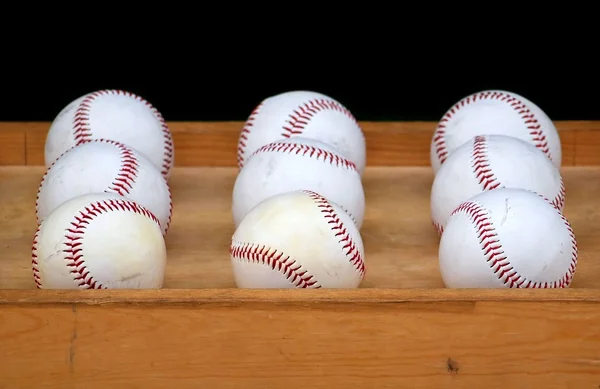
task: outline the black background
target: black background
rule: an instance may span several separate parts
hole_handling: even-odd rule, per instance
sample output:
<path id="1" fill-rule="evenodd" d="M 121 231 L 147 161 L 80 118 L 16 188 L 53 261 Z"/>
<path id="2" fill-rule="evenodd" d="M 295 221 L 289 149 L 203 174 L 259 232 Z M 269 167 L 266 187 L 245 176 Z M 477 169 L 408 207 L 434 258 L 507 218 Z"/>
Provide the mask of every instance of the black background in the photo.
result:
<path id="1" fill-rule="evenodd" d="M 467 6 L 462 11 L 455 3 L 412 2 L 385 6 L 365 3 L 347 4 L 342 8 L 324 3 L 297 4 L 289 11 L 281 4 L 275 8 L 267 4 L 219 2 L 182 6 L 163 2 L 158 6 L 144 7 L 144 15 L 136 7 L 128 14 L 126 7 L 99 5 L 91 11 L 77 10 L 86 16 L 77 22 L 69 12 L 64 22 L 43 12 L 12 12 L 8 18 L 27 17 L 17 29 L 7 25 L 0 57 L 0 120 L 49 121 L 73 99 L 98 89 L 124 89 L 147 98 L 170 121 L 200 121 L 245 120 L 253 108 L 265 97 L 286 91 L 301 89 L 318 91 L 338 100 L 349 108 L 359 120 L 438 120 L 451 105 L 466 95 L 485 89 L 504 89 L 520 94 L 534 102 L 554 120 L 600 120 L 600 90 L 596 12 L 588 8 L 561 3 L 556 8 L 549 4 L 527 11 L 510 3 L 499 3 L 490 8 Z M 31 3 L 22 3 L 29 11 Z"/>
<path id="2" fill-rule="evenodd" d="M 219 53 L 211 53 L 203 59 L 171 59 L 167 56 L 155 63 L 147 57 L 120 58 L 116 61 L 68 61 L 65 66 L 51 67 L 46 63 L 40 64 L 23 62 L 11 73 L 7 73 L 2 87 L 0 121 L 51 121 L 64 106 L 81 95 L 100 89 L 123 89 L 140 95 L 157 107 L 168 121 L 210 121 L 245 120 L 254 107 L 265 97 L 291 90 L 313 90 L 333 97 L 350 109 L 359 120 L 418 120 L 437 121 L 452 104 L 468 94 L 487 89 L 503 89 L 517 93 L 536 103 L 554 120 L 600 120 L 599 97 L 600 85 L 595 62 L 583 57 L 560 61 L 561 55 L 547 55 L 540 59 L 533 57 L 526 60 L 496 53 L 461 59 L 460 54 L 440 60 L 435 52 L 427 56 L 400 53 L 398 58 L 383 54 L 345 52 L 330 59 L 311 58 L 298 60 L 278 57 L 254 58 L 241 55 L 227 56 L 217 60 Z M 409 60 L 416 55 L 419 60 Z"/>

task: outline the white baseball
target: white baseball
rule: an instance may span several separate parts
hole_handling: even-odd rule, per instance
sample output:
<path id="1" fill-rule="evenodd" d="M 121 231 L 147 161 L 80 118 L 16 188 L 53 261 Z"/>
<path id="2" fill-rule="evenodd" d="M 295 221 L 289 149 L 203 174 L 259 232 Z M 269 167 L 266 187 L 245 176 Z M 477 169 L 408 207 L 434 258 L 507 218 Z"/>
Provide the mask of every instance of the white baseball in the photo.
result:
<path id="1" fill-rule="evenodd" d="M 236 227 L 254 206 L 272 196 L 296 190 L 311 190 L 321 194 L 343 208 L 361 229 L 365 208 L 365 198 L 361 178 L 354 163 L 346 159 L 334 148 L 317 140 L 295 137 L 268 144 L 260 148 L 248 159 L 236 178 L 233 191 L 232 210 L 234 222 Z"/>
<path id="2" fill-rule="evenodd" d="M 430 149 L 430 160 L 435 174 L 454 150 L 477 135 L 494 134 L 512 136 L 528 142 L 535 146 L 546 154 L 558 168 L 560 168 L 562 155 L 560 137 L 551 119 L 534 103 L 515 93 L 498 90 L 489 90 L 472 94 L 462 99 L 446 112 L 439 122 L 432 139 Z"/>
<path id="3" fill-rule="evenodd" d="M 361 176 L 364 170 L 366 162 L 366 146 L 363 132 L 351 112 L 339 102 L 325 95 L 309 91 L 293 91 L 272 96 L 264 100 L 256 107 L 247 120 L 241 132 L 238 143 L 238 166 L 242 168 L 251 154 L 266 144 L 282 139 L 298 136 L 315 139 L 331 145 L 347 158 L 355 163 Z"/>
<path id="4" fill-rule="evenodd" d="M 109 140 L 99 139 L 85 142 L 68 150 L 49 167 L 43 177 L 39 188 L 36 204 L 36 214 L 39 223 L 57 207 L 65 201 L 85 194 L 103 192 L 114 193 L 127 198 L 148 209 L 157 217 L 160 222 L 163 233 L 166 234 L 171 220 L 172 206 L 170 190 L 165 179 L 147 157 L 138 151 L 119 143 Z"/>
<path id="5" fill-rule="evenodd" d="M 160 112 L 147 101 L 133 93 L 117 90 L 100 90 L 80 97 L 69 104 L 57 115 L 52 124 L 47 135 L 45 147 L 45 163 L 47 168 L 67 150 L 88 140 L 97 139 L 108 139 L 122 143 L 134 148 L 147 156 L 165 178 L 169 178 L 174 161 L 174 147 L 171 133 Z"/>
<path id="6" fill-rule="evenodd" d="M 461 204 L 453 213 L 448 221 L 439 245 L 439 262 L 442 278 L 448 288 L 562 288 L 570 286 L 576 269 L 577 261 L 577 245 L 574 233 L 567 219 L 548 200 L 537 194 L 523 189 L 503 188 L 482 193 Z"/>
<path id="7" fill-rule="evenodd" d="M 246 216 L 233 235 L 230 248 L 230 256 L 236 284 L 241 288 L 357 288 L 364 277 L 365 271 L 363 243 L 359 232 L 349 217 L 338 205 L 311 191 L 294 191 L 271 197 L 258 205 Z"/>
<path id="8" fill-rule="evenodd" d="M 502 135 L 483 135 L 475 137 L 455 150 L 441 167 L 434 179 L 432 187 L 430 201 L 432 222 L 438 233 L 442 233 L 446 222 L 455 208 L 468 199 L 482 192 L 504 187 L 526 189 L 537 193 L 551 200 L 558 209 L 562 211 L 565 201 L 565 190 L 560 172 L 540 150 L 525 141 Z"/>
<path id="9" fill-rule="evenodd" d="M 33 277 L 38 288 L 49 289 L 155 289 L 162 288 L 166 262 L 166 247 L 158 220 L 150 211 L 134 202 L 115 194 L 103 193 L 95 193 L 72 198 L 55 209 L 42 222 L 35 233 L 32 252 Z"/>

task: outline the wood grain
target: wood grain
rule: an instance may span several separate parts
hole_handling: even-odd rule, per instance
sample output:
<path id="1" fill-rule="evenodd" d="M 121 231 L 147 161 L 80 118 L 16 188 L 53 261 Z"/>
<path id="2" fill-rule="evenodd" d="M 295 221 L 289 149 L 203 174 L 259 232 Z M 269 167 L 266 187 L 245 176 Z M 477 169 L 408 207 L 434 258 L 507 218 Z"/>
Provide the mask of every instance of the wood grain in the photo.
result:
<path id="1" fill-rule="evenodd" d="M 466 389 L 597 388 L 600 383 L 600 309 L 573 291 L 503 291 L 526 297 L 519 299 L 494 298 L 495 291 L 481 292 L 490 298 L 474 300 L 470 291 L 372 290 L 371 298 L 364 298 L 368 291 L 159 291 L 143 292 L 89 291 L 86 299 L 67 298 L 64 294 L 38 291 L 0 291 L 0 301 L 6 300 L 6 294 L 21 295 L 21 302 L 0 306 L 0 387 L 54 389 L 77 388 L 239 388 L 288 388 L 306 384 L 313 388 L 440 388 Z M 176 295 L 189 297 L 186 303 L 167 304 L 156 297 L 167 294 L 165 301 L 177 300 Z M 573 296 L 562 301 L 558 295 Z"/>
<path id="2" fill-rule="evenodd" d="M 360 122 L 366 137 L 368 166 L 429 166 L 429 147 L 436 122 Z M 231 167 L 236 166 L 236 154 L 238 138 L 243 122 L 171 122 L 169 125 L 173 133 L 175 148 L 175 166 L 208 166 Z M 0 157 L 0 165 L 44 165 L 44 139 L 51 123 L 41 122 L 2 122 L 0 126 L 0 138 L 5 146 Z M 600 165 L 600 155 L 596 151 L 600 143 L 600 121 L 557 121 L 555 124 L 559 130 L 563 152 L 563 166 L 579 166 Z"/>
<path id="3" fill-rule="evenodd" d="M 579 264 L 571 290 L 444 290 L 437 263 L 438 238 L 429 221 L 429 193 L 433 177 L 429 163 L 429 144 L 435 123 L 362 123 L 367 138 L 368 164 L 364 179 L 367 205 L 362 234 L 366 251 L 367 275 L 359 290 L 279 291 L 235 290 L 227 251 L 233 228 L 230 206 L 235 175 L 235 147 L 242 123 L 222 123 L 171 123 L 176 147 L 176 167 L 170 182 L 174 204 L 173 222 L 167 238 L 168 260 L 165 289 L 156 291 L 35 291 L 31 271 L 31 244 L 35 226 L 35 197 L 43 171 L 43 149 L 48 123 L 0 123 L 0 141 L 4 143 L 0 171 L 0 388 L 215 388 L 287 388 L 304 385 L 316 388 L 512 388 L 596 388 L 600 387 L 600 211 L 593 195 L 600 192 L 600 122 L 557 122 L 563 147 L 563 174 L 567 190 L 566 215 L 575 231 L 579 247 Z"/>
<path id="4" fill-rule="evenodd" d="M 429 196 L 433 175 L 429 167 L 380 167 L 367 169 L 364 179 L 366 202 L 366 214 L 361 234 L 364 242 L 367 272 L 362 288 L 442 288 L 443 284 L 438 270 L 437 255 L 438 238 L 429 219 Z M 228 247 L 234 230 L 231 212 L 231 195 L 237 168 L 198 168 L 176 168 L 170 181 L 174 205 L 172 223 L 167 239 L 168 260 L 165 287 L 179 289 L 210 288 L 230 288 L 235 286 L 230 269 Z M 11 187 L 10 191 L 0 190 L 0 257 L 3 264 L 0 268 L 0 289 L 30 289 L 34 287 L 31 270 L 31 244 L 36 225 L 35 216 L 35 197 L 43 171 L 43 167 L 2 167 L 0 171 L 0 188 Z M 565 167 L 563 171 L 567 193 L 565 213 L 574 228 L 579 246 L 579 265 L 573 288 L 600 288 L 600 234 L 600 211 L 590 193 L 600 193 L 600 167 Z"/>

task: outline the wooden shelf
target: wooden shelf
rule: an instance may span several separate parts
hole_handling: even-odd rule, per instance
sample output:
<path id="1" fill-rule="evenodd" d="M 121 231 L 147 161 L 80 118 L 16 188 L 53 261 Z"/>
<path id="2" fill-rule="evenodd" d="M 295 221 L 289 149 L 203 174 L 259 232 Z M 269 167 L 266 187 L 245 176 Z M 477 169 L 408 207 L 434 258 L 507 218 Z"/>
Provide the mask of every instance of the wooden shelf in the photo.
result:
<path id="1" fill-rule="evenodd" d="M 598 293 L 575 288 L 568 290 L 487 290 L 483 291 L 399 289 L 257 291 L 229 289 L 213 289 L 144 291 L 83 291 L 79 293 L 51 291 L 0 291 L 0 385 L 7 388 L 191 388 L 290 388 L 307 379 L 314 388 L 488 388 L 494 389 L 569 388 L 596 388 L 600 382 L 598 365 L 600 308 Z"/>
<path id="2" fill-rule="evenodd" d="M 565 214 L 573 226 L 579 245 L 579 263 L 572 288 L 564 290 L 445 290 L 436 264 L 438 238 L 429 219 L 429 193 L 433 177 L 429 162 L 429 144 L 435 123 L 364 123 L 368 146 L 368 166 L 364 178 L 367 206 L 363 229 L 367 275 L 359 290 L 239 290 L 234 287 L 227 246 L 234 231 L 230 209 L 232 189 L 236 174 L 235 147 L 241 123 L 173 123 L 177 165 L 170 181 L 174 204 L 173 222 L 167 238 L 168 260 L 165 289 L 156 291 L 107 290 L 95 291 L 51 291 L 34 289 L 31 271 L 31 246 L 35 225 L 35 196 L 42 174 L 44 136 L 49 123 L 0 123 L 0 138 L 7 150 L 0 159 L 0 388 L 137 388 L 288 388 L 308 379 L 310 387 L 323 388 L 565 388 L 598 388 L 600 380 L 600 216 L 595 194 L 600 190 L 600 122 L 559 122 L 564 158 L 563 176 L 567 190 Z"/>
<path id="3" fill-rule="evenodd" d="M 430 122 L 361 122 L 367 144 L 367 165 L 372 167 L 377 166 L 429 166 L 429 147 L 436 123 Z M 175 162 L 177 166 L 216 166 L 231 167 L 236 166 L 236 148 L 240 131 L 243 126 L 243 122 L 174 122 L 169 124 L 172 131 L 176 149 Z M 41 122 L 0 122 L 0 141 L 3 145 L 3 152 L 0 156 L 0 165 L 43 165 L 44 159 L 43 152 L 46 134 L 51 123 Z M 560 133 L 563 156 L 563 166 L 600 165 L 600 153 L 596 152 L 600 144 L 600 121 L 557 121 L 555 124 Z"/>
<path id="4" fill-rule="evenodd" d="M 432 226 L 429 216 L 429 193 L 433 177 L 431 169 L 427 167 L 368 167 L 363 180 L 366 200 L 365 218 L 361 234 L 364 242 L 367 273 L 361 288 L 443 288 L 437 261 L 437 246 L 439 239 Z M 228 248 L 234 229 L 231 213 L 231 194 L 238 168 L 177 167 L 170 181 L 174 206 L 171 227 L 167 237 L 168 262 L 164 287 L 182 289 L 235 287 L 230 267 Z M 44 171 L 44 167 L 0 167 L 0 188 L 11 188 L 0 192 L 0 224 L 3 265 L 0 269 L 0 289 L 30 289 L 34 287 L 31 270 L 31 244 L 36 225 L 35 214 L 35 199 L 39 183 Z M 563 172 L 567 194 L 565 213 L 575 231 L 579 247 L 579 264 L 573 287 L 600 288 L 600 262 L 589 259 L 600 256 L 600 212 L 590 193 L 600 193 L 600 167 L 564 167 Z"/>

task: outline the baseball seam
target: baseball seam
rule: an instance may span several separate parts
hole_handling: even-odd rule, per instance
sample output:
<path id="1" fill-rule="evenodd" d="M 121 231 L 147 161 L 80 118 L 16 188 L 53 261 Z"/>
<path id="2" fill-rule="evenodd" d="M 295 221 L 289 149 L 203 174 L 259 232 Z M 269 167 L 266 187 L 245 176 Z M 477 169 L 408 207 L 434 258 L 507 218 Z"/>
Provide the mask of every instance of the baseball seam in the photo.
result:
<path id="1" fill-rule="evenodd" d="M 358 172 L 356 165 L 351 161 L 335 153 L 313 146 L 305 145 L 297 143 L 273 142 L 259 148 L 252 154 L 253 156 L 260 153 L 273 152 L 293 154 L 304 156 L 328 163 L 334 166 L 344 168 L 353 171 Z"/>
<path id="2" fill-rule="evenodd" d="M 232 242 L 230 249 L 230 254 L 233 258 L 251 263 L 256 263 L 269 266 L 271 269 L 282 273 L 288 281 L 298 288 L 319 288 L 321 287 L 314 278 L 314 276 L 302 269 L 302 265 L 298 264 L 297 261 L 279 250 L 270 248 L 265 245 L 254 243 L 244 243 Z"/>
<path id="3" fill-rule="evenodd" d="M 312 191 L 304 190 L 303 192 L 309 195 L 321 210 L 323 216 L 331 226 L 331 230 L 335 232 L 335 237 L 339 239 L 338 243 L 342 244 L 342 248 L 343 249 L 350 262 L 363 278 L 366 270 L 363 258 L 355 243 L 352 239 L 349 232 L 327 199 L 319 194 Z"/>
<path id="4" fill-rule="evenodd" d="M 262 101 L 251 113 L 249 117 L 245 123 L 240 135 L 238 142 L 238 146 L 237 159 L 238 165 L 241 169 L 244 163 L 244 156 L 245 150 L 247 146 L 248 137 L 251 132 L 251 129 L 254 125 L 255 120 L 260 110 L 264 104 Z"/>
<path id="5" fill-rule="evenodd" d="M 91 121 L 90 114 L 94 101 L 99 97 L 112 95 L 125 96 L 133 99 L 144 104 L 148 108 L 149 108 L 160 123 L 162 131 L 163 141 L 163 159 L 162 164 L 161 173 L 166 179 L 173 164 L 173 142 L 171 132 L 166 122 L 158 110 L 152 104 L 141 97 L 129 92 L 121 90 L 101 90 L 88 94 L 81 102 L 75 112 L 73 122 L 73 132 L 76 146 L 80 144 L 93 139 L 93 132 L 91 126 Z"/>
<path id="6" fill-rule="evenodd" d="M 103 214 L 110 212 L 131 212 L 139 214 L 151 219 L 160 227 L 160 223 L 154 214 L 145 208 L 140 206 L 134 202 L 126 199 L 118 199 L 116 200 L 106 200 L 94 202 L 83 208 L 70 224 L 66 231 L 62 250 L 66 264 L 69 269 L 74 281 L 80 289 L 107 289 L 101 283 L 94 279 L 87 267 L 82 251 L 83 240 L 87 227 L 93 219 Z M 37 288 L 42 288 L 43 281 L 39 276 L 38 253 L 38 237 L 41 226 L 40 224 L 34 236 L 32 248 L 32 259 L 34 279 Z"/>
<path id="7" fill-rule="evenodd" d="M 517 272 L 511 264 L 509 259 L 505 252 L 492 222 L 488 216 L 488 211 L 475 201 L 468 201 L 463 203 L 453 211 L 452 215 L 459 213 L 467 215 L 473 223 L 484 257 L 490 268 L 502 283 L 512 288 L 561 288 L 568 287 L 572 281 L 577 263 L 577 245 L 573 231 L 569 223 L 560 211 L 556 210 L 559 214 L 565 225 L 570 235 L 572 248 L 572 254 L 571 263 L 566 273 L 560 279 L 550 282 L 542 282 L 529 280 Z"/>
<path id="8" fill-rule="evenodd" d="M 311 99 L 299 106 L 291 112 L 282 127 L 281 138 L 289 138 L 293 136 L 301 135 L 312 119 L 315 116 L 319 113 L 327 110 L 340 112 L 350 119 L 360 128 L 359 124 L 351 112 L 340 103 L 330 99 Z M 246 147 L 246 143 L 250 134 L 255 121 L 264 103 L 264 101 L 255 108 L 249 117 L 242 131 L 238 144 L 238 164 L 241 169 L 245 160 L 244 155 Z"/>
<path id="9" fill-rule="evenodd" d="M 495 174 L 489 160 L 487 139 L 483 136 L 477 136 L 473 139 L 472 162 L 473 172 L 477 180 L 478 179 L 483 191 L 489 191 L 503 186 Z M 560 180 L 560 186 L 558 192 L 551 203 L 554 207 L 560 210 L 563 206 L 565 201 L 566 191 L 563 180 L 561 175 Z"/>
<path id="10" fill-rule="evenodd" d="M 481 92 L 465 97 L 448 110 L 438 124 L 434 134 L 433 141 L 436 155 L 440 163 L 444 163 L 447 158 L 449 153 L 447 147 L 445 137 L 447 124 L 461 108 L 465 106 L 481 100 L 498 100 L 507 104 L 515 110 L 520 116 L 524 122 L 528 130 L 534 145 L 546 154 L 552 161 L 552 158 L 546 137 L 540 124 L 535 116 L 523 101 L 506 93 L 494 91 Z"/>
<path id="11" fill-rule="evenodd" d="M 316 159 L 330 164 L 337 167 L 341 167 L 358 173 L 356 165 L 351 161 L 337 154 L 317 147 L 300 144 L 296 143 L 273 142 L 257 149 L 252 155 L 268 152 L 276 152 L 294 154 Z M 357 224 L 357 220 L 351 212 L 344 207 L 339 206 L 345 211 L 355 224 Z"/>
<path id="12" fill-rule="evenodd" d="M 270 248 L 265 245 L 254 243 L 244 243 L 232 242 L 230 249 L 230 254 L 234 259 L 251 263 L 256 263 L 269 266 L 273 270 L 281 272 L 295 287 L 302 288 L 322 288 L 313 275 L 302 269 L 302 265 L 298 264 L 296 260 L 276 249 Z M 356 271 L 360 274 L 361 278 L 365 276 L 366 268 L 361 254 L 347 229 L 327 199 L 317 193 L 306 190 L 300 191 L 308 195 L 315 203 L 323 215 L 341 246 L 344 253 Z"/>
<path id="13" fill-rule="evenodd" d="M 115 146 L 121 152 L 121 165 L 117 175 L 104 193 L 115 193 L 124 197 L 129 194 L 135 183 L 138 173 L 139 163 L 132 150 L 124 144 L 112 140 L 104 139 L 93 139 L 82 142 L 84 143 L 93 142 L 110 144 Z M 77 146 L 66 151 L 55 161 L 51 165 L 46 171 L 42 178 L 41 183 L 38 189 L 36 201 L 36 214 L 39 209 L 40 192 L 49 173 L 58 160 Z M 169 214 L 165 228 L 165 234 L 169 230 L 173 207 L 172 202 L 171 194 L 169 189 Z"/>
<path id="14" fill-rule="evenodd" d="M 34 235 L 32 246 L 32 264 L 33 278 L 37 289 L 42 289 L 41 279 L 39 273 L 39 265 L 37 253 L 38 238 L 41 226 L 41 224 L 38 226 Z"/>
<path id="15" fill-rule="evenodd" d="M 496 189 L 503 186 L 493 170 L 487 153 L 488 149 L 487 141 L 484 136 L 477 136 L 473 138 L 472 159 L 472 166 L 474 175 L 481 187 L 482 191 L 488 191 Z M 554 207 L 560 210 L 564 206 L 566 191 L 562 177 L 560 177 L 560 185 L 558 193 L 551 202 Z M 444 228 L 440 223 L 433 221 L 434 227 L 440 235 L 443 233 Z"/>
<path id="16" fill-rule="evenodd" d="M 129 194 L 135 183 L 138 173 L 139 164 L 132 150 L 117 142 L 106 140 L 105 142 L 113 145 L 120 151 L 121 165 L 118 173 L 106 192 L 114 192 L 124 197 Z"/>

